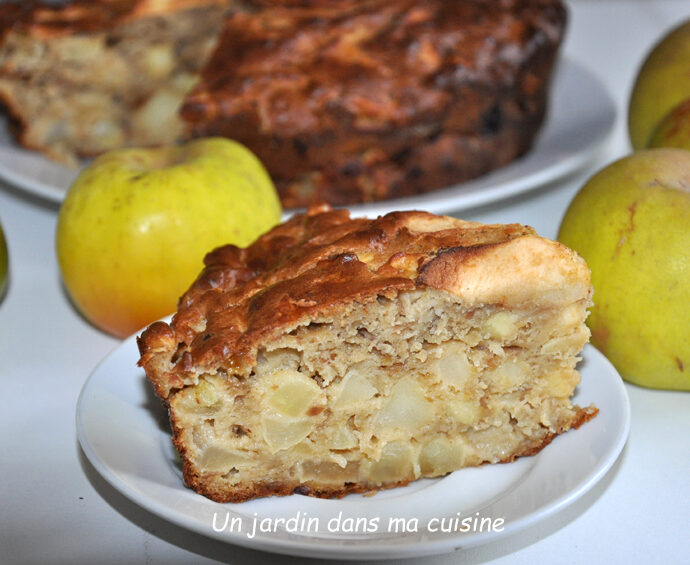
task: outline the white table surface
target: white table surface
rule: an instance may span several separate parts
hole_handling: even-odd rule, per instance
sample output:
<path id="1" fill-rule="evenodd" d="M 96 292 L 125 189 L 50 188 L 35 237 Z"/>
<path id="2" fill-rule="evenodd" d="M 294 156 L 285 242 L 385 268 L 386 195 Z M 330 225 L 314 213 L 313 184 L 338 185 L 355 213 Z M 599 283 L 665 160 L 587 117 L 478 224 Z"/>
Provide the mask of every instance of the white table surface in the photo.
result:
<path id="1" fill-rule="evenodd" d="M 0 216 L 10 248 L 11 285 L 0 307 L 0 563 L 100 564 L 121 563 L 171 564 L 176 563 L 297 563 L 303 560 L 234 547 L 172 526 L 128 501 L 104 481 L 81 453 L 75 434 L 75 405 L 82 385 L 96 364 L 120 342 L 91 327 L 75 312 L 62 290 L 54 249 L 57 205 L 25 195 L 12 187 L 0 186 Z M 622 454 L 610 472 L 585 497 L 546 522 L 497 542 L 448 555 L 414 559 L 407 562 L 425 564 L 476 563 L 687 563 L 690 547 L 690 393 L 652 391 L 626 384 L 632 408 L 631 436 Z M 461 214 L 468 219 L 490 222 L 519 222 L 533 225 L 542 235 L 554 238 L 561 218 L 575 191 L 596 168 L 629 151 L 625 127 L 625 111 L 634 74 L 648 48 L 665 31 L 690 15 L 690 1 L 571 0 L 569 29 L 564 54 L 587 66 L 606 84 L 619 109 L 618 123 L 607 147 L 586 170 L 524 196 Z"/>

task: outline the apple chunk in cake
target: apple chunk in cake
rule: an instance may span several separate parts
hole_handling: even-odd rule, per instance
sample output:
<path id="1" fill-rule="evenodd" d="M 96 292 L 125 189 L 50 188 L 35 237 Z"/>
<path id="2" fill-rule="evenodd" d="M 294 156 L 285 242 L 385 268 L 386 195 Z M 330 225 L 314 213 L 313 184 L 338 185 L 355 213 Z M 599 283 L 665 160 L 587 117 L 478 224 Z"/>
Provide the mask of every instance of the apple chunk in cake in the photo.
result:
<path id="1" fill-rule="evenodd" d="M 345 210 L 313 209 L 272 230 L 247 249 L 226 246 L 208 254 L 204 271 L 183 298 L 171 324 L 154 323 L 139 338 L 142 366 L 169 410 L 174 442 L 183 458 L 186 484 L 216 501 L 241 501 L 260 496 L 300 493 L 318 496 L 336 496 L 405 484 L 421 477 L 437 477 L 466 466 L 509 461 L 538 452 L 555 436 L 594 417 L 597 408 L 572 406 L 570 399 L 580 379 L 575 364 L 589 334 L 584 322 L 591 294 L 588 268 L 575 253 L 555 242 L 540 238 L 529 228 L 518 225 L 484 225 L 418 212 L 392 213 L 376 220 L 350 219 Z"/>

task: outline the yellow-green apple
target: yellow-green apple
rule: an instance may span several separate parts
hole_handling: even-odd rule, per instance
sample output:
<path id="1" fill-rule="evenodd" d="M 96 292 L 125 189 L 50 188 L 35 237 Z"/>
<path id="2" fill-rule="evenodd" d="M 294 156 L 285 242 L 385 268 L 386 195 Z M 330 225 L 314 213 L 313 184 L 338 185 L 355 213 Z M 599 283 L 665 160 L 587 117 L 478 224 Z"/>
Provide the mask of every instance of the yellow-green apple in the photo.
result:
<path id="1" fill-rule="evenodd" d="M 626 380 L 647 387 L 690 391 L 690 152 L 680 149 L 648 149 L 629 155 L 611 164 L 593 176 L 582 188 L 570 204 L 560 227 L 559 240 L 579 252 L 587 262 L 592 272 L 594 303 L 588 322 L 592 332 L 592 341 L 611 361 Z"/>
<path id="2" fill-rule="evenodd" d="M 628 126 L 631 143 L 635 149 L 646 148 L 655 130 L 663 118 L 682 102 L 690 97 L 690 19 L 670 31 L 655 45 L 644 61 L 638 73 L 632 91 L 628 113 Z"/>
<path id="3" fill-rule="evenodd" d="M 244 247 L 280 220 L 281 206 L 272 182 L 259 160 L 245 147 L 229 139 L 209 138 L 190 142 L 184 145 L 155 148 L 114 150 L 99 157 L 83 170 L 70 188 L 59 212 L 56 238 L 57 256 L 64 284 L 76 307 L 96 326 L 119 337 L 127 336 L 149 323 L 174 311 L 178 299 L 201 270 L 205 254 L 218 246 L 229 243 Z"/>
<path id="4" fill-rule="evenodd" d="M 648 145 L 650 148 L 669 147 L 681 148 L 690 150 L 690 98 L 689 98 L 677 106 L 663 118 L 653 133 Z"/>

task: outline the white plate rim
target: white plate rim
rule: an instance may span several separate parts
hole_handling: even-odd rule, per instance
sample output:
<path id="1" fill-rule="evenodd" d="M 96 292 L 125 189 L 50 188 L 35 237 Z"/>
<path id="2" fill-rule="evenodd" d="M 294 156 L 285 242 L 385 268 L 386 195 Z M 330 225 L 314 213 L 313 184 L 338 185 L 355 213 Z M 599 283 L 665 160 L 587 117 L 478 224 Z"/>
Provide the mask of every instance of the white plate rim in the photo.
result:
<path id="1" fill-rule="evenodd" d="M 180 510 L 166 498 L 165 502 L 142 493 L 142 489 L 151 485 L 139 477 L 124 477 L 103 461 L 103 449 L 109 438 L 95 437 L 87 421 L 102 412 L 94 394 L 120 362 L 119 356 L 131 359 L 132 373 L 116 371 L 117 377 L 143 379 L 143 372 L 135 369 L 136 357 L 135 335 L 121 344 L 98 365 L 84 385 L 78 399 L 76 414 L 77 437 L 84 453 L 93 466 L 111 486 L 138 505 L 167 521 L 194 532 L 231 544 L 287 555 L 358 560 L 422 556 L 446 553 L 460 549 L 488 543 L 523 530 L 544 520 L 575 502 L 604 477 L 618 458 L 628 438 L 630 427 L 630 405 L 623 381 L 609 361 L 591 345 L 587 345 L 583 353 L 584 365 L 582 369 L 583 380 L 574 399 L 582 404 L 596 403 L 600 410 L 599 415 L 579 429 L 560 436 L 538 454 L 508 465 L 485 466 L 478 469 L 497 468 L 499 473 L 513 465 L 523 464 L 526 470 L 515 486 L 493 500 L 485 500 L 483 510 L 497 512 L 509 497 L 520 496 L 525 484 L 538 479 L 538 473 L 564 471 L 557 466 L 549 472 L 547 467 L 554 464 L 555 446 L 562 452 L 570 448 L 569 443 L 605 441 L 605 449 L 594 464 L 571 486 L 506 524 L 502 531 L 462 534 L 448 534 L 425 538 L 424 533 L 400 537 L 389 533 L 357 539 L 331 536 L 305 536 L 287 533 L 281 536 L 259 535 L 250 540 L 244 533 L 215 532 L 210 524 Z M 222 512 L 239 506 L 215 503 L 186 489 L 180 481 L 173 494 L 191 498 L 209 512 Z M 151 430 L 135 430 L 139 433 L 163 433 L 154 426 Z M 260 503 L 271 506 L 272 502 L 283 499 L 263 499 Z M 340 501 L 323 501 L 336 505 Z"/>
<path id="2" fill-rule="evenodd" d="M 582 168 L 599 153 L 612 132 L 616 116 L 615 104 L 606 88 L 596 76 L 581 64 L 564 57 L 556 65 L 546 121 L 531 150 L 521 158 L 478 178 L 450 187 L 419 195 L 375 203 L 349 206 L 352 216 L 378 216 L 392 210 L 422 209 L 434 213 L 446 213 L 472 208 L 502 200 L 545 185 Z M 9 135 L 7 124 L 0 124 L 0 177 L 21 191 L 58 203 L 64 199 L 67 189 L 79 172 L 54 162 L 36 152 L 21 148 Z"/>

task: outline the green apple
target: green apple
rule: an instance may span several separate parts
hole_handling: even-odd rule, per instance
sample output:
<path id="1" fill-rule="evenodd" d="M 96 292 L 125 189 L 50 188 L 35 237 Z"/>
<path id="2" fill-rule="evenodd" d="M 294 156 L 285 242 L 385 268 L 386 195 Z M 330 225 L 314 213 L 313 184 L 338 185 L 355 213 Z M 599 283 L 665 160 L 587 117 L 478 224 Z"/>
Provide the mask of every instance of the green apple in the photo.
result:
<path id="1" fill-rule="evenodd" d="M 580 190 L 568 208 L 559 230 L 559 240 L 580 253 L 591 268 L 594 291 L 594 303 L 588 322 L 592 332 L 592 343 L 606 355 L 626 380 L 647 387 L 690 391 L 690 152 L 680 149 L 650 149 L 640 151 L 616 161 L 593 176 Z"/>
<path id="2" fill-rule="evenodd" d="M 259 160 L 245 147 L 228 139 L 210 138 L 191 142 L 185 145 L 156 148 L 114 150 L 99 157 L 83 170 L 69 190 L 59 212 L 56 239 L 58 261 L 65 286 L 75 305 L 94 325 L 119 337 L 127 336 L 149 323 L 174 311 L 179 298 L 202 269 L 205 254 L 218 246 L 230 243 L 244 247 L 281 220 L 281 206 L 272 182 Z"/>
<path id="3" fill-rule="evenodd" d="M 630 101 L 628 115 L 628 126 L 631 143 L 635 149 L 646 148 L 654 131 L 663 118 L 676 106 L 690 97 L 690 21 L 686 21 L 667 34 L 651 51 L 643 63 L 635 80 Z"/>
<path id="4" fill-rule="evenodd" d="M 8 252 L 3 230 L 0 224 L 0 300 L 4 295 L 7 287 L 8 277 Z"/>

